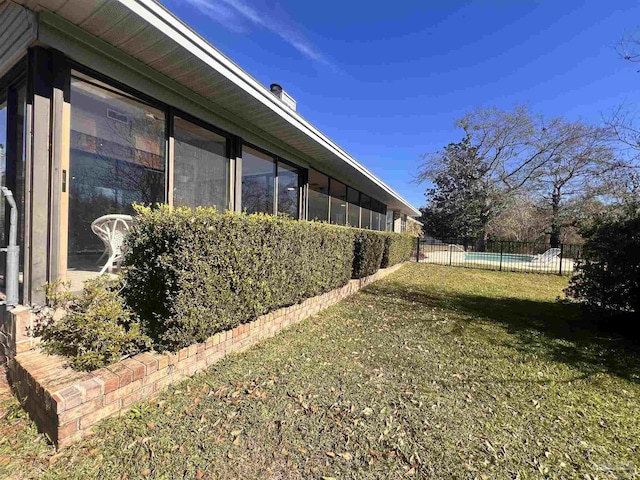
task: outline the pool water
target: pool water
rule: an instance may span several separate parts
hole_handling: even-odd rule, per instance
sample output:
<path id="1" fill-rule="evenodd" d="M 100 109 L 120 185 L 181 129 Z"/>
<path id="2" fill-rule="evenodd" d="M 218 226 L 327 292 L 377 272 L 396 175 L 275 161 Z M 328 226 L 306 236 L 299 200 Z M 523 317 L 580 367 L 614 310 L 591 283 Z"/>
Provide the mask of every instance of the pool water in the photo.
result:
<path id="1" fill-rule="evenodd" d="M 464 260 L 467 261 L 483 261 L 500 262 L 502 256 L 502 263 L 529 263 L 533 260 L 534 256 L 532 255 L 510 254 L 490 253 L 465 253 Z"/>

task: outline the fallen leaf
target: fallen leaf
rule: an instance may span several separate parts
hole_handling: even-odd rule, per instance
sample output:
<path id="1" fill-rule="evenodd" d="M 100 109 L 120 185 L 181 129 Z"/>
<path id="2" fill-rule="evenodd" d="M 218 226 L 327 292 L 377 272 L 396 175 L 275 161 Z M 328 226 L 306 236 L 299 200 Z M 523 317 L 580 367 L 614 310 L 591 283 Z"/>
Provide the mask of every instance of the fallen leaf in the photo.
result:
<path id="1" fill-rule="evenodd" d="M 330 451 L 326 452 L 326 455 L 332 458 L 335 458 L 336 454 L 334 452 Z"/>
<path id="2" fill-rule="evenodd" d="M 347 461 L 351 461 L 353 457 L 352 456 L 349 452 L 346 452 L 339 454 L 343 459 Z"/>

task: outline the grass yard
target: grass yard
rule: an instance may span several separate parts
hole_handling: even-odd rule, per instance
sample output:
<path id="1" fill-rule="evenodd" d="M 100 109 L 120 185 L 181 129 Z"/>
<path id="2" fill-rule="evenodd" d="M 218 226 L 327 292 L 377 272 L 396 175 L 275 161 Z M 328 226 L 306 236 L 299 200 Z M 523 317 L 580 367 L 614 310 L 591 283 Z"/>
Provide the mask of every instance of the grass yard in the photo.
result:
<path id="1" fill-rule="evenodd" d="M 105 421 L 94 436 L 56 455 L 12 400 L 4 400 L 5 419 L 0 421 L 0 477 L 33 478 L 275 479 L 458 478 L 569 478 L 592 479 L 640 478 L 640 354 L 621 339 L 575 327 L 580 314 L 575 306 L 556 302 L 568 280 L 554 276 L 488 272 L 413 263 L 340 304 L 241 355 L 227 358 L 210 370 L 178 385 L 152 403 L 139 405 L 122 418 Z"/>

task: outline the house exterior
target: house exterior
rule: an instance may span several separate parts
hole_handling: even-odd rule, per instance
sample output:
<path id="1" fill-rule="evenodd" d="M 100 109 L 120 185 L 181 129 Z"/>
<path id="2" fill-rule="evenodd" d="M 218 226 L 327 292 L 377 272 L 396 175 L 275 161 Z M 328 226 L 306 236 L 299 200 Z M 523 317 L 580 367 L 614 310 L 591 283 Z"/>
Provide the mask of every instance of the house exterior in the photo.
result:
<path id="1" fill-rule="evenodd" d="M 295 101 L 278 85 L 265 88 L 155 0 L 0 0 L 0 156 L 2 160 L 2 184 L 12 191 L 16 202 L 20 286 L 19 303 L 31 304 L 43 302 L 42 284 L 57 278 L 78 282 L 98 273 L 105 246 L 90 228 L 93 220 L 106 214 L 132 214 L 132 203 L 166 202 L 171 205 L 210 206 L 225 210 L 268 213 L 384 231 L 404 231 L 408 218 L 420 215 L 415 208 L 295 111 Z M 9 244 L 10 205 L 1 200 L 2 246 Z M 5 275 L 6 262 L 3 256 L 0 273 Z"/>

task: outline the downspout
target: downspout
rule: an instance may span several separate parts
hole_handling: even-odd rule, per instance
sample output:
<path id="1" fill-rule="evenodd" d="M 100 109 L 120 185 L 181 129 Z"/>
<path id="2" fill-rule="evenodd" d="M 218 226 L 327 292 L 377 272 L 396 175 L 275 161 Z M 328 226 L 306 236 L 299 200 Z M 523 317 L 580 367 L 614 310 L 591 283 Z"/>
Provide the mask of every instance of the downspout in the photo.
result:
<path id="1" fill-rule="evenodd" d="M 4 195 L 11 208 L 10 217 L 9 242 L 7 247 L 0 250 L 7 253 L 5 278 L 6 300 L 0 303 L 12 307 L 19 303 L 19 252 L 20 248 L 17 244 L 17 217 L 18 215 L 17 208 L 13 194 L 8 188 L 3 186 L 1 189 L 2 195 Z"/>

